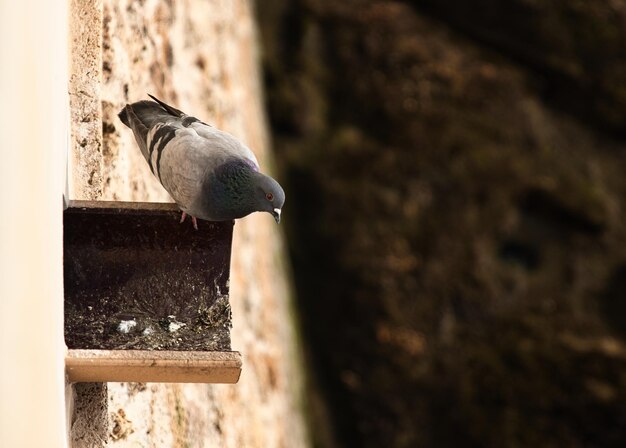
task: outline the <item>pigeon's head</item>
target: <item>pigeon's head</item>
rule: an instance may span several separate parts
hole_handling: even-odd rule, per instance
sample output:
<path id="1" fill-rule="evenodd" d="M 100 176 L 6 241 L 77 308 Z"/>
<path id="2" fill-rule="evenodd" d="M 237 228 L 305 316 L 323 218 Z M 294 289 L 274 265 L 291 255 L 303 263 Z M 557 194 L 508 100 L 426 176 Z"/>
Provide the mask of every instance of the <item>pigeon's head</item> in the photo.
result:
<path id="1" fill-rule="evenodd" d="M 285 192 L 277 181 L 270 177 L 259 173 L 256 179 L 256 189 L 255 196 L 257 208 L 258 211 L 264 211 L 272 214 L 272 215 L 278 224 L 280 221 L 282 208 L 285 201 Z"/>
<path id="2" fill-rule="evenodd" d="M 244 161 L 236 160 L 219 165 L 205 180 L 204 191 L 200 198 L 201 203 L 197 207 L 201 211 L 195 215 L 201 218 L 205 215 L 209 220 L 222 221 L 236 219 L 244 217 L 254 212 L 268 212 L 273 216 L 277 223 L 280 222 L 282 208 L 285 201 L 285 193 L 276 180 L 252 168 L 250 164 Z"/>

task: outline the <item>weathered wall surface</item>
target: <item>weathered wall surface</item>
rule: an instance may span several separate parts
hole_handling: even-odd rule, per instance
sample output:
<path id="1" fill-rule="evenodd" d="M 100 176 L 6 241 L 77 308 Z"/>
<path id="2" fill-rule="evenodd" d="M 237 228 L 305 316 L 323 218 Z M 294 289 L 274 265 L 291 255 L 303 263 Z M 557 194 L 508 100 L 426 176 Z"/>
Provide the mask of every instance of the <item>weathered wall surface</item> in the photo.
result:
<path id="1" fill-rule="evenodd" d="M 72 199 L 170 201 L 169 197 L 153 177 L 141 156 L 130 131 L 123 126 L 115 114 L 127 103 L 143 99 L 150 93 L 235 135 L 252 147 L 265 171 L 271 168 L 257 62 L 257 41 L 250 2 L 245 0 L 179 1 L 175 2 L 148 0 L 142 2 L 105 0 L 103 4 L 77 1 L 73 4 L 72 117 L 73 132 L 72 183 Z M 297 447 L 306 445 L 306 434 L 300 403 L 299 351 L 289 309 L 289 289 L 283 265 L 284 250 L 279 228 L 270 216 L 257 214 L 236 223 L 231 271 L 231 304 L 233 316 L 232 346 L 244 356 L 243 371 L 238 385 L 184 385 L 113 383 L 108 384 L 108 409 L 110 418 L 106 438 L 112 446 L 150 446 Z M 101 16 L 102 40 L 94 39 L 94 30 Z M 97 111 L 91 95 L 100 96 Z M 75 446 L 82 446 L 74 433 Z"/>
<path id="2" fill-rule="evenodd" d="M 72 171 L 69 181 L 71 197 L 92 200 L 102 196 L 102 132 L 100 108 L 102 53 L 101 25 L 102 21 L 102 0 L 72 0 L 70 7 L 70 31 L 71 41 L 69 90 L 70 104 L 72 154 L 69 161 Z"/>

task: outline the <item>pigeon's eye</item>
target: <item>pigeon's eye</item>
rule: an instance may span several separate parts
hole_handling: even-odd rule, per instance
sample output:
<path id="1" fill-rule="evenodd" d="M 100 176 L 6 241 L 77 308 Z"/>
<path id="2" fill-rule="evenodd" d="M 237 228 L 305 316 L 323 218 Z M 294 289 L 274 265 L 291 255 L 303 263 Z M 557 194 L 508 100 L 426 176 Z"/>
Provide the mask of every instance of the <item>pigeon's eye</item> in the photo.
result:
<path id="1" fill-rule="evenodd" d="M 273 194 L 268 192 L 267 194 L 266 192 L 266 199 L 269 201 L 273 201 L 274 197 Z"/>

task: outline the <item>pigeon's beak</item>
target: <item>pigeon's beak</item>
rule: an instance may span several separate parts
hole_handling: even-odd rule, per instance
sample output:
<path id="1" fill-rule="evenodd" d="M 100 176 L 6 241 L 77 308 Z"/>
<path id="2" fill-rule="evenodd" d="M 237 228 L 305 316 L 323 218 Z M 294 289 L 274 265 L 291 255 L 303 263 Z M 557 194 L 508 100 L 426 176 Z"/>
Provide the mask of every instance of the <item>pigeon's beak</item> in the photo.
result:
<path id="1" fill-rule="evenodd" d="M 280 223 L 281 215 L 281 209 L 279 208 L 275 208 L 272 213 L 273 216 L 276 222 L 276 223 Z"/>

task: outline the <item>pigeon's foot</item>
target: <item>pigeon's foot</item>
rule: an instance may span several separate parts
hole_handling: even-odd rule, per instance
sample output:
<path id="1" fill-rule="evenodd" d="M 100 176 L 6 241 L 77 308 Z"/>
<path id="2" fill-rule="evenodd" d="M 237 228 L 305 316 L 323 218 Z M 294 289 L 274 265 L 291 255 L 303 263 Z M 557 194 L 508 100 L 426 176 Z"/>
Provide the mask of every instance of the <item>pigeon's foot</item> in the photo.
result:
<path id="1" fill-rule="evenodd" d="M 196 217 L 192 216 L 191 217 L 192 222 L 195 230 L 198 230 L 197 219 Z M 183 223 L 188 215 L 187 214 L 187 213 L 183 211 L 181 217 L 180 223 Z"/>

